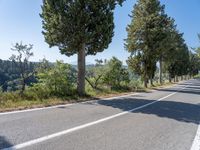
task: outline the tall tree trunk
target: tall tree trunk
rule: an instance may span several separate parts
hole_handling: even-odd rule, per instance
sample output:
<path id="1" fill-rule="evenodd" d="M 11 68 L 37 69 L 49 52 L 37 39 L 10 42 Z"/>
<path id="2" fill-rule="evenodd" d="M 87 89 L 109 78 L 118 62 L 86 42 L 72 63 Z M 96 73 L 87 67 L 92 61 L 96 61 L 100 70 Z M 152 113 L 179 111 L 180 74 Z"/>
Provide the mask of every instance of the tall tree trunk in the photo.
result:
<path id="1" fill-rule="evenodd" d="M 151 86 L 154 86 L 153 81 L 153 75 L 151 74 L 150 78 L 150 82 Z"/>
<path id="2" fill-rule="evenodd" d="M 144 80 L 144 87 L 147 88 L 148 86 L 148 84 L 147 86 L 148 82 L 146 78 Z"/>
<path id="3" fill-rule="evenodd" d="M 145 67 L 144 65 L 144 72 L 145 70 L 144 75 L 144 87 L 147 88 L 148 87 L 148 83 L 147 70 L 147 64 L 148 63 L 144 62 Z"/>
<path id="4" fill-rule="evenodd" d="M 176 82 L 179 82 L 178 76 L 176 76 Z"/>
<path id="5" fill-rule="evenodd" d="M 20 94 L 23 95 L 25 90 L 25 79 L 23 77 L 21 81 L 21 87 L 22 85 L 21 89 Z"/>
<path id="6" fill-rule="evenodd" d="M 85 94 L 85 44 L 82 44 L 82 48 L 78 51 L 78 73 L 77 88 L 78 93 L 80 96 L 84 96 Z"/>
<path id="7" fill-rule="evenodd" d="M 152 77 L 150 80 L 151 86 L 154 86 Z"/>
<path id="8" fill-rule="evenodd" d="M 162 71 L 163 67 L 162 62 L 163 62 L 162 55 L 160 58 L 160 63 L 158 64 L 160 64 L 159 77 L 159 82 L 162 86 L 163 83 L 162 82 L 162 75 L 163 69 Z"/>
<path id="9" fill-rule="evenodd" d="M 181 81 L 183 81 L 183 74 L 181 77 Z"/>
<path id="10" fill-rule="evenodd" d="M 169 74 L 169 81 L 171 84 L 172 81 L 171 74 Z"/>

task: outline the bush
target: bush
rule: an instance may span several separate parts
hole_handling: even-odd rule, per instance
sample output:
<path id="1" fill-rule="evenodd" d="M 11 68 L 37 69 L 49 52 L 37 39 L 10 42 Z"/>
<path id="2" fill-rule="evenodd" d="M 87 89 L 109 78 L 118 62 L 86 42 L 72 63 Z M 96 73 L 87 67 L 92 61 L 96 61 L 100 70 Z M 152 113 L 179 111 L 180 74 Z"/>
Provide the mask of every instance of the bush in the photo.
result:
<path id="1" fill-rule="evenodd" d="M 27 89 L 24 94 L 28 99 L 46 99 L 50 98 L 50 91 L 44 86 L 39 85 L 41 84 L 35 84 L 34 86 L 27 88 Z"/>
<path id="2" fill-rule="evenodd" d="M 200 78 L 200 74 L 197 75 L 196 74 L 194 78 L 198 78 L 196 79 Z"/>
<path id="3" fill-rule="evenodd" d="M 31 88 L 38 96 L 40 98 L 46 98 L 50 96 L 66 96 L 71 95 L 73 94 L 75 90 L 76 80 L 76 71 L 68 64 L 64 64 L 63 62 L 59 61 L 57 61 L 55 65 L 50 67 L 43 67 L 44 65 L 38 69 L 37 74 L 38 83 L 34 84 L 33 85 Z"/>
<path id="4" fill-rule="evenodd" d="M 111 89 L 120 89 L 122 85 L 120 84 L 123 83 L 123 82 L 127 84 L 129 83 L 129 73 L 127 69 L 123 67 L 122 62 L 116 58 L 114 57 L 109 61 L 108 61 L 105 67 L 106 67 L 106 70 L 104 76 L 104 83 L 105 83 L 110 86 L 111 86 Z"/>
<path id="5" fill-rule="evenodd" d="M 132 91 L 137 91 L 138 89 L 142 89 L 143 87 L 142 86 L 142 82 L 139 80 L 131 80 L 130 84 L 129 82 L 129 87 L 130 87 Z"/>

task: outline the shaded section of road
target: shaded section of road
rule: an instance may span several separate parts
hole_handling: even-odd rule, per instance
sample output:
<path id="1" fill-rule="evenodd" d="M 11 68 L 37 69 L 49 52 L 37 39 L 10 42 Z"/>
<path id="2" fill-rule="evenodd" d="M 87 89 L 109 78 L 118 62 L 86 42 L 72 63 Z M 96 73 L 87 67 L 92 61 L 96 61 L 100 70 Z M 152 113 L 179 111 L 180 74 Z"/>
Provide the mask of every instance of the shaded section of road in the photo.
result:
<path id="1" fill-rule="evenodd" d="M 123 112 L 124 110 L 100 104 L 101 99 L 100 101 L 93 101 L 82 104 L 79 104 L 65 107 L 61 107 L 50 109 L 38 111 L 30 112 L 5 115 L 0 116 L 0 134 L 6 137 L 14 145 L 26 142 L 34 139 L 49 135 L 68 129 L 88 123 L 100 119 Z M 171 92 L 156 91 L 149 93 L 141 93 L 138 95 L 130 96 L 131 104 L 124 100 L 123 104 L 127 106 L 127 109 L 130 108 L 129 110 L 146 104 L 151 102 L 150 99 L 154 98 L 156 100 L 169 94 Z M 124 98 L 115 98 L 112 102 L 113 104 L 123 101 Z M 179 89 L 183 87 L 173 87 L 173 89 Z M 140 101 L 140 99 L 144 99 L 144 101 Z M 103 101 L 109 101 L 108 99 Z"/>
<path id="2" fill-rule="evenodd" d="M 1 136 L 0 137 L 0 148 L 8 147 L 12 147 L 14 145 L 7 139 L 5 138 L 7 137 Z"/>
<path id="3" fill-rule="evenodd" d="M 156 103 L 153 105 L 160 106 L 155 109 L 141 109 L 133 112 L 133 113 L 137 113 L 152 114 L 157 116 L 176 120 L 178 121 L 192 123 L 197 124 L 199 123 L 200 115 L 200 108 L 198 105 L 184 102 L 170 101 L 160 101 Z M 133 105 L 133 101 L 130 99 L 124 98 L 126 99 L 115 101 L 116 102 L 110 101 L 100 101 L 99 103 L 102 105 L 110 106 L 111 107 L 118 108 L 124 111 L 130 110 L 130 107 Z M 151 102 L 149 103 L 156 101 L 154 100 L 150 100 L 138 99 L 134 101 L 135 102 L 139 101 L 144 103 Z M 154 106 L 148 106 L 151 107 L 156 107 Z"/>
<path id="4" fill-rule="evenodd" d="M 180 93 L 195 94 L 199 96 L 200 96 L 200 79 L 196 79 L 196 80 L 191 81 L 193 82 L 183 83 L 182 83 L 178 85 L 187 86 L 188 86 L 188 87 L 185 89 L 180 91 Z M 171 89 L 158 89 L 158 91 L 163 91 L 174 92 L 177 90 Z M 188 85 L 191 85 L 189 86 Z"/>
<path id="5" fill-rule="evenodd" d="M 189 88 L 183 89 L 188 92 L 182 92 L 178 93 L 167 99 L 156 103 L 148 107 L 133 112 L 125 115 L 122 117 L 116 118 L 88 128 L 59 137 L 44 142 L 27 148 L 31 150 L 47 148 L 48 149 L 60 149 L 93 150 L 128 150 L 132 149 L 137 150 L 183 150 L 189 150 L 191 146 L 196 133 L 196 132 L 200 118 L 199 95 L 194 93 L 190 92 Z M 125 98 L 120 100 L 114 101 L 99 101 L 98 104 L 107 106 L 113 108 L 120 109 L 123 111 L 127 111 L 133 104 L 133 100 L 130 98 Z M 136 100 L 146 102 L 146 99 L 141 98 Z M 150 102 L 154 102 L 155 98 L 147 101 Z"/>
<path id="6" fill-rule="evenodd" d="M 155 136 L 160 136 L 163 140 L 169 136 L 170 134 L 179 136 L 179 131 L 184 131 L 185 139 L 190 139 L 189 143 L 193 136 L 200 118 L 200 112 L 198 102 L 199 98 L 199 94 L 191 92 L 195 91 L 191 88 L 187 88 L 182 92 L 177 94 L 170 99 L 158 102 L 147 108 L 138 110 L 125 116 L 117 118 L 111 121 L 105 122 L 83 130 L 84 131 L 75 132 L 65 136 L 53 139 L 49 141 L 30 147 L 30 149 L 62 149 L 65 147 L 70 147 L 66 149 L 79 149 L 80 144 L 84 143 L 85 146 L 80 148 L 89 150 L 93 148 L 86 148 L 91 146 L 95 149 L 102 149 L 99 147 L 102 141 L 107 145 L 111 145 L 111 147 L 105 145 L 104 149 L 114 149 L 116 145 L 120 150 L 120 145 L 119 138 L 130 136 L 129 138 L 136 139 L 139 137 L 141 141 L 134 140 L 131 146 L 131 139 L 124 139 L 128 141 L 121 140 L 121 144 L 128 142 L 128 145 L 133 148 L 138 144 L 138 148 L 142 148 L 140 142 L 147 139 L 142 135 L 138 135 L 137 130 L 148 137 L 150 133 L 155 135 L 151 135 L 158 140 Z M 79 104 L 68 107 L 63 107 L 41 111 L 8 115 L 2 116 L 0 118 L 0 135 L 7 137 L 8 141 L 14 145 L 18 144 L 40 137 L 48 135 L 80 125 L 106 117 L 122 112 L 130 110 L 139 106 L 154 102 L 160 98 L 170 94 L 172 91 L 176 92 L 185 86 L 189 85 L 194 87 L 198 87 L 199 81 L 193 79 L 193 81 L 185 83 L 176 87 L 161 90 L 150 93 L 141 93 L 140 95 L 123 98 L 119 98 L 112 100 L 102 100 L 90 102 L 83 104 Z M 153 123 L 152 128 L 145 125 L 145 123 Z M 99 132 L 104 132 L 109 133 L 105 137 Z M 148 141 L 147 146 L 155 142 L 152 141 Z M 164 135 L 164 130 L 167 130 L 167 137 Z M 180 142 L 176 137 L 174 141 Z M 118 144 L 112 141 L 115 140 L 119 142 Z M 191 146 L 186 142 L 186 147 Z M 6 147 L 2 145 L 0 149 Z M 92 131 L 97 128 L 98 131 Z M 86 140 L 88 137 L 91 141 Z M 173 140 L 171 136 L 169 140 Z M 154 132 L 151 130 L 158 130 Z M 90 137 L 92 133 L 94 136 Z M 94 144 L 90 145 L 92 141 Z M 121 148 L 123 150 L 128 148 Z M 191 131 L 187 130 L 191 128 Z M 100 137 L 105 139 L 99 139 Z M 126 131 L 123 135 L 124 130 Z M 99 141 L 94 141 L 95 139 Z"/>
<path id="7" fill-rule="evenodd" d="M 132 149 L 137 150 L 189 150 L 191 146 L 196 133 L 197 128 L 200 117 L 200 108 L 197 104 L 199 100 L 199 96 L 195 95 L 191 95 L 187 93 L 178 93 L 162 101 L 156 103 L 145 108 L 127 114 L 122 117 L 119 117 L 75 132 L 31 146 L 26 148 L 31 150 L 44 149 L 56 149 L 61 150 L 63 149 L 76 150 L 128 150 Z M 125 111 L 133 104 L 131 99 L 127 98 L 123 100 L 111 101 L 99 101 L 100 105 L 104 105 L 108 106 L 112 108 L 116 108 Z M 138 100 L 141 101 L 148 101 L 143 99 Z M 149 101 L 153 102 L 156 100 L 151 100 Z"/>

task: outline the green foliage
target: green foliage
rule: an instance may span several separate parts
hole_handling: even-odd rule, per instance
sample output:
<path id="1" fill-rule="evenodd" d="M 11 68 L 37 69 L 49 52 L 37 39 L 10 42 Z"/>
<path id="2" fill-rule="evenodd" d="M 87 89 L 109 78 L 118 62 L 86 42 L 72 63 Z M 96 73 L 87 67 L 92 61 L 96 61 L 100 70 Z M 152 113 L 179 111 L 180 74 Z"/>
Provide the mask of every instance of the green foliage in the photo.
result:
<path id="1" fill-rule="evenodd" d="M 200 79 L 200 74 L 196 74 L 198 75 L 195 75 L 195 78 Z"/>
<path id="2" fill-rule="evenodd" d="M 10 58 L 11 61 L 15 63 L 20 73 L 21 93 L 23 93 L 25 89 L 26 84 L 26 80 L 32 76 L 33 76 L 34 72 L 30 72 L 29 68 L 28 70 L 28 65 L 30 57 L 34 56 L 32 51 L 33 45 L 29 44 L 29 46 L 27 45 L 23 45 L 21 41 L 21 43 L 17 43 L 13 46 L 14 47 L 10 49 L 13 51 L 18 53 L 17 54 L 13 54 Z"/>
<path id="3" fill-rule="evenodd" d="M 100 0 L 96 1 L 90 0 L 80 1 L 74 0 L 76 1 L 64 0 L 43 0 L 42 12 L 41 16 L 43 19 L 43 26 L 44 30 L 43 33 L 45 37 L 46 41 L 50 46 L 50 47 L 54 46 L 58 46 L 62 54 L 69 56 L 77 53 L 77 51 L 81 49 L 81 43 L 85 43 L 86 49 L 87 54 L 91 54 L 93 55 L 104 50 L 108 45 L 111 41 L 113 34 L 114 25 L 113 20 L 113 11 L 118 1 L 121 4 L 124 1 L 109 0 L 111 1 Z"/>
<path id="4" fill-rule="evenodd" d="M 101 60 L 97 60 L 99 59 L 95 60 L 96 61 L 96 65 L 87 69 L 86 78 L 86 79 L 90 86 L 94 89 L 98 89 L 100 84 L 103 84 L 103 78 L 105 74 L 105 66 L 103 65 L 103 61 Z"/>
<path id="5" fill-rule="evenodd" d="M 78 82 L 77 88 L 79 95 L 85 95 L 85 55 L 94 55 L 98 52 L 102 52 L 103 50 L 107 48 L 111 41 L 114 34 L 113 32 L 114 28 L 114 22 L 113 11 L 117 3 L 121 5 L 124 0 L 108 0 L 110 1 L 102 0 L 95 1 L 93 0 L 87 0 L 81 1 L 77 0 L 73 1 L 69 0 L 43 0 L 42 12 L 41 16 L 43 20 L 43 33 L 46 41 L 50 47 L 57 46 L 62 54 L 69 56 L 76 54 L 78 54 Z"/>
<path id="6" fill-rule="evenodd" d="M 196 52 L 199 58 L 200 58 L 200 48 L 199 46 L 196 50 Z M 200 43 L 200 34 L 198 34 L 199 41 Z"/>
<path id="7" fill-rule="evenodd" d="M 176 28 L 175 21 L 171 18 L 166 15 L 164 11 L 164 6 L 160 4 L 159 0 L 139 0 L 137 4 L 134 7 L 132 14 L 132 20 L 131 24 L 127 26 L 128 38 L 127 36 L 125 47 L 131 54 L 127 61 L 128 66 L 135 74 L 140 75 L 144 83 L 145 87 L 147 87 L 148 80 L 150 80 L 153 86 L 153 81 L 157 67 L 156 65 L 159 60 L 160 68 L 159 66 L 160 73 L 159 77 L 160 79 L 160 83 L 162 83 L 162 76 L 163 64 L 164 62 L 164 67 L 167 71 L 169 75 L 169 79 L 174 78 L 176 76 L 180 76 L 187 75 L 189 72 L 190 63 L 189 56 L 189 51 L 187 46 L 183 38 L 183 34 L 179 33 L 179 32 Z"/>
<path id="8" fill-rule="evenodd" d="M 164 10 L 164 6 L 162 6 L 158 0 L 139 0 L 135 6 L 131 16 L 132 20 L 131 24 L 127 27 L 128 36 L 126 40 L 125 46 L 127 50 L 131 53 L 131 57 L 129 57 L 128 64 L 134 67 L 129 67 L 132 68 L 138 67 L 139 68 L 133 70 L 138 74 L 141 75 L 143 80 L 145 84 L 146 87 L 147 85 L 147 81 L 148 79 L 152 79 L 154 77 L 154 73 L 156 69 L 156 63 L 158 56 L 158 50 L 160 50 L 162 44 L 166 37 L 164 33 L 164 31 L 167 27 L 169 23 L 169 19 L 165 13 Z"/>
<path id="9" fill-rule="evenodd" d="M 143 89 L 142 84 L 143 83 L 139 80 L 133 79 L 135 80 L 131 80 L 129 84 L 130 89 L 133 91 L 140 91 L 138 90 Z"/>
<path id="10" fill-rule="evenodd" d="M 2 89 L 4 92 L 9 91 L 14 91 L 20 88 L 18 86 L 17 84 L 21 85 L 21 84 L 17 82 L 21 78 L 20 73 L 20 71 L 18 67 L 19 65 L 16 61 L 16 63 L 11 61 L 5 60 L 0 60 L 0 85 L 2 88 Z M 32 71 L 33 73 L 38 64 L 34 62 L 29 62 L 27 65 L 27 71 L 31 73 Z M 31 83 L 36 82 L 35 78 L 33 75 L 26 80 L 26 85 L 30 85 Z"/>
<path id="11" fill-rule="evenodd" d="M 125 85 L 129 83 L 129 73 L 127 69 L 123 67 L 122 62 L 115 57 L 112 58 L 112 59 L 108 61 L 105 65 L 106 69 L 104 77 L 104 83 L 105 83 L 113 88 L 113 89 L 121 87 L 121 83 L 124 82 Z"/>
<path id="12" fill-rule="evenodd" d="M 191 51 L 190 53 L 190 60 L 189 69 L 189 73 L 191 76 L 195 76 L 195 75 L 199 74 L 200 68 L 200 57 L 198 57 L 198 54 L 193 54 Z"/>
<path id="13" fill-rule="evenodd" d="M 138 55 L 134 56 L 130 56 L 127 61 L 128 66 L 131 71 L 137 75 L 143 75 L 144 68 L 143 67 L 141 57 L 139 53 Z"/>
<path id="14" fill-rule="evenodd" d="M 183 34 L 181 34 L 177 31 L 174 31 L 174 37 L 175 37 L 172 44 L 173 44 L 171 51 L 165 56 L 167 56 L 165 60 L 165 64 L 167 67 L 167 69 L 171 78 L 175 78 L 175 76 L 180 76 L 189 74 L 188 73 L 190 60 L 189 59 L 189 50 L 186 44 L 185 45 L 185 40 L 183 38 Z"/>
<path id="15" fill-rule="evenodd" d="M 48 97 L 49 95 L 62 96 L 71 95 L 75 92 L 74 91 L 76 84 L 76 71 L 68 64 L 64 64 L 63 62 L 59 61 L 57 61 L 55 65 L 50 67 L 46 67 L 48 66 L 46 60 L 45 60 L 38 69 L 37 72 L 38 83 L 34 84 L 32 88 L 37 94 L 38 92 L 39 97 Z"/>

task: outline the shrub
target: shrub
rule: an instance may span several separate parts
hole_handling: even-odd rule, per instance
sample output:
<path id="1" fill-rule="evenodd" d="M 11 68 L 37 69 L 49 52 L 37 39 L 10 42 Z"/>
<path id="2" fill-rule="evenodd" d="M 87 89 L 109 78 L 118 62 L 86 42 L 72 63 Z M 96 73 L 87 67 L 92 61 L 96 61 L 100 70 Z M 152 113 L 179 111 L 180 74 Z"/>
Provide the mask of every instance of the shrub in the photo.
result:
<path id="1" fill-rule="evenodd" d="M 114 57 L 109 61 L 108 61 L 106 65 L 106 69 L 104 77 L 104 79 L 103 79 L 106 84 L 111 86 L 111 89 L 119 89 L 121 87 L 121 83 L 123 82 L 127 84 L 128 84 L 129 80 L 129 73 L 127 69 L 123 67 L 122 62 L 116 58 Z"/>
<path id="2" fill-rule="evenodd" d="M 132 91 L 137 91 L 138 89 L 142 89 L 143 87 L 142 86 L 142 82 L 139 80 L 131 80 L 129 84 L 129 88 L 130 87 Z"/>
<path id="3" fill-rule="evenodd" d="M 46 67 L 45 65 L 41 65 L 41 66 L 37 71 L 37 75 L 38 83 L 34 84 L 33 85 L 32 90 L 37 93 L 38 97 L 43 97 L 45 98 L 51 95 L 52 96 L 62 96 L 71 95 L 74 93 L 76 82 L 76 71 L 68 64 L 66 64 L 60 61 L 57 61 L 55 65 L 50 67 Z"/>

